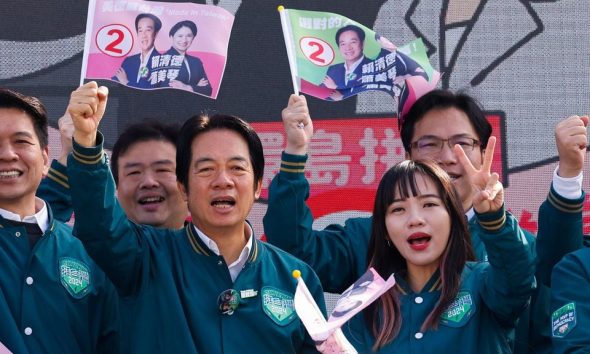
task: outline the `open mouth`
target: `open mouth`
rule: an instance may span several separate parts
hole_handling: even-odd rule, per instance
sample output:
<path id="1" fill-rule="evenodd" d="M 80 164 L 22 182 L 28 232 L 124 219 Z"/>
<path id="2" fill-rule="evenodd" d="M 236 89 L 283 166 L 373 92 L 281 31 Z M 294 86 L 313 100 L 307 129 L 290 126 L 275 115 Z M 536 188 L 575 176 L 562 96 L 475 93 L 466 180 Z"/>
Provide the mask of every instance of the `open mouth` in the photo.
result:
<path id="1" fill-rule="evenodd" d="M 234 199 L 230 198 L 220 198 L 212 201 L 211 204 L 214 207 L 223 209 L 233 207 L 235 204 L 236 203 Z"/>
<path id="2" fill-rule="evenodd" d="M 138 201 L 139 204 L 144 205 L 151 205 L 164 202 L 165 198 L 164 198 L 160 196 L 152 196 L 148 197 L 140 198 Z"/>
<path id="3" fill-rule="evenodd" d="M 430 235 L 423 233 L 418 233 L 410 236 L 407 241 L 410 245 L 411 248 L 415 250 L 422 250 L 428 247 L 430 241 L 432 237 Z"/>
<path id="4" fill-rule="evenodd" d="M 21 171 L 15 170 L 7 170 L 5 171 L 0 171 L 0 179 L 9 179 L 18 177 L 22 175 L 23 174 Z"/>

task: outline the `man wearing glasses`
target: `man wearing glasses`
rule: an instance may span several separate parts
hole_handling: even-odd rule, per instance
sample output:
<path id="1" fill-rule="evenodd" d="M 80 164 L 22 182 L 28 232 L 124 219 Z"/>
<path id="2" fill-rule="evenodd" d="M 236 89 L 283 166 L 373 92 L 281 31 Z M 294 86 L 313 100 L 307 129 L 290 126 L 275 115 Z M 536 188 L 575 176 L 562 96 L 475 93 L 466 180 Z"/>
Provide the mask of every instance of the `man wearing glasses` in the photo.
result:
<path id="1" fill-rule="evenodd" d="M 308 146 L 314 130 L 304 97 L 291 96 L 289 105 L 282 113 L 288 144 L 283 152 L 280 171 L 270 184 L 267 213 L 264 218 L 265 233 L 268 241 L 310 264 L 319 276 L 325 291 L 339 294 L 365 271 L 367 263 L 366 256 L 371 230 L 371 218 L 353 218 L 346 220 L 345 225 L 330 225 L 323 230 L 312 230 L 313 217 L 306 203 L 310 188 L 304 174 Z M 582 170 L 586 143 L 571 144 L 572 141 L 586 141 L 587 120 L 571 117 L 567 129 L 558 124 L 556 134 L 560 163 L 555 173 L 548 198 L 540 208 L 538 239 L 523 229 L 520 237 L 537 251 L 539 265 L 536 274 L 539 288 L 531 300 L 530 311 L 525 312 L 519 321 L 514 342 L 515 353 L 541 352 L 550 351 L 549 314 L 549 292 L 551 269 L 564 255 L 580 247 L 582 243 L 582 210 L 584 195 L 581 189 Z M 433 90 L 417 100 L 400 123 L 402 140 L 408 159 L 434 159 L 452 178 L 465 210 L 477 259 L 483 261 L 487 260 L 487 253 L 478 233 L 479 226 L 473 217 L 472 203 L 474 192 L 462 166 L 452 150 L 453 145 L 460 144 L 476 170 L 482 166 L 484 150 L 493 130 L 479 104 L 469 95 L 442 90 Z"/>

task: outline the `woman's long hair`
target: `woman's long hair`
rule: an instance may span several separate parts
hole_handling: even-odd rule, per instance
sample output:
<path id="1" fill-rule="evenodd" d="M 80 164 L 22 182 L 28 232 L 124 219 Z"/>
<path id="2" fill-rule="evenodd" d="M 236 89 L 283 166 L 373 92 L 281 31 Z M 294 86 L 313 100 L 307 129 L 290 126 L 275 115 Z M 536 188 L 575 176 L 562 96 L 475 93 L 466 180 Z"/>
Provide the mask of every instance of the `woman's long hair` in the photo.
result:
<path id="1" fill-rule="evenodd" d="M 402 199 L 418 196 L 420 192 L 416 180 L 417 174 L 429 179 L 435 184 L 449 216 L 451 224 L 450 235 L 439 266 L 442 291 L 439 300 L 422 325 L 421 330 L 436 329 L 441 315 L 454 299 L 459 291 L 461 274 L 466 261 L 475 259 L 461 201 L 447 173 L 433 162 L 427 161 L 404 161 L 392 167 L 383 177 L 378 188 L 373 211 L 372 234 L 368 251 L 368 266 L 374 268 L 384 279 L 393 273 L 403 276 L 407 274 L 407 266 L 406 261 L 390 240 L 386 225 L 387 208 L 391 205 L 394 199 Z M 370 327 L 376 340 L 373 349 L 377 350 L 393 340 L 399 332 L 402 322 L 398 287 L 396 286 L 384 294 L 365 311 L 365 319 Z"/>

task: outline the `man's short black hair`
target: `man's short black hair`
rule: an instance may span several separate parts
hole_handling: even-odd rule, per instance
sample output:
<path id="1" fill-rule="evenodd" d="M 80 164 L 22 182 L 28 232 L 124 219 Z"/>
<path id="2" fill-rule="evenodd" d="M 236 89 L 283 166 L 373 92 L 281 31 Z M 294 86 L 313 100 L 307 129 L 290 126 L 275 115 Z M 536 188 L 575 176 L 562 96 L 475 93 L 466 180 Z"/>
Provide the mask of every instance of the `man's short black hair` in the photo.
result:
<path id="1" fill-rule="evenodd" d="M 186 27 L 190 29 L 193 35 L 193 37 L 196 36 L 197 32 L 197 28 L 196 24 L 192 21 L 188 20 L 184 20 L 177 23 L 170 29 L 169 34 L 170 37 L 174 36 L 174 35 L 177 31 L 183 27 Z"/>
<path id="2" fill-rule="evenodd" d="M 177 126 L 173 125 L 167 125 L 156 122 L 143 122 L 129 126 L 118 138 L 114 145 L 111 156 L 111 169 L 115 183 L 118 183 L 118 169 L 119 171 L 118 161 L 121 155 L 123 155 L 135 144 L 148 141 L 157 141 L 168 142 L 174 146 L 176 146 L 179 130 Z M 150 154 L 150 150 L 144 153 Z"/>
<path id="3" fill-rule="evenodd" d="M 153 20 L 154 24 L 154 29 L 156 33 L 160 31 L 162 24 L 161 20 L 156 16 L 152 14 L 146 13 L 142 13 L 136 16 L 135 23 L 136 33 L 138 30 L 138 22 L 143 18 L 149 18 Z"/>
<path id="4" fill-rule="evenodd" d="M 343 27 L 342 27 L 337 31 L 335 36 L 336 44 L 339 44 L 339 40 L 340 36 L 343 32 L 349 31 L 353 31 L 357 33 L 357 35 L 361 42 L 364 42 L 365 38 L 365 32 L 359 27 L 355 25 L 348 25 Z"/>
<path id="5" fill-rule="evenodd" d="M 263 147 L 259 137 L 252 127 L 245 121 L 240 118 L 229 115 L 216 114 L 212 116 L 203 115 L 195 116 L 188 119 L 181 128 L 180 134 L 177 145 L 176 170 L 178 180 L 185 188 L 188 193 L 188 179 L 189 171 L 192 159 L 192 143 L 199 135 L 208 132 L 218 130 L 227 130 L 235 132 L 241 136 L 247 143 L 254 176 L 254 188 L 257 188 L 259 183 L 262 183 L 264 171 L 264 160 Z M 219 148 L 224 149 L 222 142 L 220 142 Z"/>
<path id="6" fill-rule="evenodd" d="M 4 108 L 8 109 L 12 108 L 21 110 L 31 118 L 34 128 L 36 134 L 42 149 L 45 149 L 48 145 L 48 123 L 47 112 L 43 104 L 38 98 L 24 95 L 18 92 L 8 89 L 4 89 L 0 88 L 0 108 Z"/>
<path id="7" fill-rule="evenodd" d="M 404 148 L 407 153 L 411 153 L 411 145 L 414 133 L 416 123 L 426 115 L 430 110 L 439 109 L 455 108 L 465 113 L 475 130 L 480 143 L 481 149 L 485 149 L 492 132 L 492 127 L 486 118 L 481 105 L 475 98 L 463 92 L 454 93 L 448 90 L 437 89 L 426 94 L 416 101 L 404 117 L 403 122 L 400 128 L 400 134 Z"/>

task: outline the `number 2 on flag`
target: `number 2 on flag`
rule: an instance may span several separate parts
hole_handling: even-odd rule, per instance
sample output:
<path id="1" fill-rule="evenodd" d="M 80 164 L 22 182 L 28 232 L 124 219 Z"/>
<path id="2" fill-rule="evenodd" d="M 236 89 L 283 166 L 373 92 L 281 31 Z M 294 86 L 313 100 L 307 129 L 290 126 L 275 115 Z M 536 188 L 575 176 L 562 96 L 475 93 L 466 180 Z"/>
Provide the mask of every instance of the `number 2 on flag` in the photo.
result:
<path id="1" fill-rule="evenodd" d="M 323 40 L 318 38 L 310 37 L 303 37 L 300 41 L 300 48 L 302 52 L 309 61 L 316 65 L 321 66 L 325 66 L 329 65 L 333 62 L 334 58 L 334 50 L 330 44 Z"/>
<path id="2" fill-rule="evenodd" d="M 133 36 L 131 31 L 126 26 L 119 24 L 113 24 L 102 27 L 97 33 L 96 38 L 96 45 L 100 51 L 107 55 L 114 57 L 122 57 L 127 55 L 133 47 Z"/>

